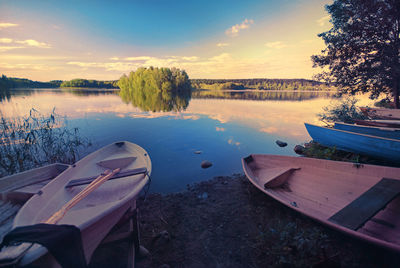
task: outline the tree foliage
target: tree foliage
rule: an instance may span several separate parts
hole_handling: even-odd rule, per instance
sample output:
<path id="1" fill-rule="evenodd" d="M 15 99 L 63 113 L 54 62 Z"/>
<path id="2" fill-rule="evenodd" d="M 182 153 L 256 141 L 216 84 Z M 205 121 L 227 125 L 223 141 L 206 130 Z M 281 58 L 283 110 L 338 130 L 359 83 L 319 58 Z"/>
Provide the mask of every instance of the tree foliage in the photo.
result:
<path id="1" fill-rule="evenodd" d="M 177 111 L 187 108 L 191 95 L 191 85 L 188 76 L 185 71 L 182 71 L 176 68 L 158 68 L 150 67 L 148 68 L 139 68 L 134 72 L 130 72 L 129 76 L 123 75 L 118 82 L 118 85 L 121 90 L 120 93 L 121 98 L 126 102 L 140 108 L 145 111 Z"/>
<path id="2" fill-rule="evenodd" d="M 311 56 L 315 67 L 329 67 L 328 71 L 322 73 L 316 77 L 324 81 L 333 82 L 339 87 L 340 92 L 354 94 L 358 92 L 370 93 L 371 98 L 377 98 L 382 93 L 394 97 L 396 107 L 399 107 L 400 61 L 400 0 L 335 0 L 332 5 L 327 5 L 326 9 L 330 14 L 333 27 L 329 30 L 318 35 L 325 41 L 326 46 L 321 55 Z"/>

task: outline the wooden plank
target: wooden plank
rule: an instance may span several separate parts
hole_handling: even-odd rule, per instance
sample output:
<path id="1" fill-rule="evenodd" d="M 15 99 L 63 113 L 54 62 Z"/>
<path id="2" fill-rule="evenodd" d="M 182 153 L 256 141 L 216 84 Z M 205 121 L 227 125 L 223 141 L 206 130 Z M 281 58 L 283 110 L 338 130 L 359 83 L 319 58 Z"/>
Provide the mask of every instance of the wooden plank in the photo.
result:
<path id="1" fill-rule="evenodd" d="M 147 172 L 147 168 L 143 167 L 144 168 L 140 168 L 123 171 L 116 174 L 112 177 L 109 180 L 121 178 L 125 177 L 130 176 L 141 174 L 145 174 Z M 65 186 L 65 188 L 69 188 L 75 186 L 88 184 L 92 182 L 98 176 L 93 176 L 91 177 L 83 178 L 72 180 Z"/>
<path id="2" fill-rule="evenodd" d="M 353 230 L 357 230 L 381 210 L 396 197 L 400 194 L 400 180 L 394 179 L 384 178 L 356 199 L 335 214 L 329 218 L 329 221 Z"/>

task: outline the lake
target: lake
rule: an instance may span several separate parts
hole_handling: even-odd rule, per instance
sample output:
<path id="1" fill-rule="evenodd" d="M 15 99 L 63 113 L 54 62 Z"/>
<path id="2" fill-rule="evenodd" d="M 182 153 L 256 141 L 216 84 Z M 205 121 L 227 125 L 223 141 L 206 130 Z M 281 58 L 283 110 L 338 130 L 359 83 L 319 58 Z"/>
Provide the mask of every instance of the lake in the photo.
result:
<path id="1" fill-rule="evenodd" d="M 235 173 L 242 173 L 241 158 L 253 153 L 288 155 L 296 155 L 293 150 L 296 144 L 308 142 L 310 138 L 304 126 L 304 122 L 321 124 L 316 114 L 322 112 L 322 107 L 329 105 L 332 99 L 332 94 L 324 92 L 288 92 L 282 91 L 256 92 L 195 92 L 190 96 L 184 98 L 184 104 L 177 108 L 166 109 L 164 104 L 156 107 L 135 105 L 124 100 L 114 92 L 93 90 L 89 91 L 79 90 L 40 89 L 36 90 L 14 90 L 0 101 L 0 110 L 5 117 L 12 117 L 28 115 L 31 107 L 43 114 L 50 113 L 55 106 L 56 113 L 67 116 L 69 127 L 79 127 L 81 134 L 93 141 L 92 151 L 110 143 L 123 140 L 130 141 L 139 145 L 146 149 L 150 155 L 153 167 L 151 191 L 165 193 L 181 191 L 185 189 L 187 184 L 209 179 L 215 176 L 231 175 Z M 213 165 L 207 169 L 202 169 L 200 165 L 203 160 L 211 161 Z M 288 143 L 287 147 L 281 148 L 274 142 L 279 139 Z M 359 104 L 367 105 L 373 103 L 363 96 Z M 202 151 L 197 155 L 195 151 Z"/>

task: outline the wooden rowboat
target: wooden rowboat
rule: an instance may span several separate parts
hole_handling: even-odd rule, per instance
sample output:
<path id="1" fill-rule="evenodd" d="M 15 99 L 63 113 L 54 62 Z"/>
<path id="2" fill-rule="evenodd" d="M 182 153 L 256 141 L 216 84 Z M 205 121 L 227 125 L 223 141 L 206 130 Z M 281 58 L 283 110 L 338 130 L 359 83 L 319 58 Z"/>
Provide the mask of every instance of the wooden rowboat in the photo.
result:
<path id="1" fill-rule="evenodd" d="M 152 169 L 150 157 L 144 149 L 134 143 L 126 142 L 117 142 L 104 147 L 90 154 L 67 169 L 41 189 L 39 193 L 34 195 L 19 211 L 14 220 L 13 227 L 25 226 L 45 222 L 52 218 L 67 204 L 85 189 L 94 179 L 106 176 L 100 174 L 105 173 L 109 170 L 114 170 L 111 178 L 107 180 L 73 207 L 69 209 L 56 224 L 74 225 L 80 229 L 85 257 L 88 263 L 94 251 L 111 229 L 132 206 L 140 192 L 147 183 Z M 59 265 L 43 246 L 34 243 L 20 259 L 18 264 L 22 266 L 33 262 L 40 267 L 55 267 Z M 7 256 L 7 251 L 1 253 L 0 264 Z"/>
<path id="2" fill-rule="evenodd" d="M 400 120 L 400 109 L 377 108 L 364 107 L 360 107 L 360 109 L 365 115 L 370 117 L 373 119 L 383 119 L 396 120 Z"/>
<path id="3" fill-rule="evenodd" d="M 354 120 L 354 123 L 358 125 L 372 126 L 379 127 L 396 128 L 400 128 L 400 120 Z"/>
<path id="4" fill-rule="evenodd" d="M 387 128 L 368 126 L 361 126 L 353 124 L 349 124 L 337 122 L 335 122 L 334 127 L 334 129 L 347 131 L 362 134 L 380 137 L 392 139 L 400 140 L 400 129 L 392 128 Z"/>
<path id="5" fill-rule="evenodd" d="M 400 140 L 380 137 L 347 131 L 324 127 L 314 125 L 305 123 L 305 126 L 309 134 L 314 141 L 326 146 L 334 146 L 339 149 L 352 152 L 369 155 L 373 157 L 385 159 L 394 162 L 400 162 Z"/>
<path id="6" fill-rule="evenodd" d="M 357 238 L 395 251 L 400 252 L 400 169 L 382 166 L 364 165 L 335 161 L 297 157 L 270 155 L 251 155 L 242 159 L 243 169 L 250 182 L 263 192 L 287 206 L 328 226 Z"/>

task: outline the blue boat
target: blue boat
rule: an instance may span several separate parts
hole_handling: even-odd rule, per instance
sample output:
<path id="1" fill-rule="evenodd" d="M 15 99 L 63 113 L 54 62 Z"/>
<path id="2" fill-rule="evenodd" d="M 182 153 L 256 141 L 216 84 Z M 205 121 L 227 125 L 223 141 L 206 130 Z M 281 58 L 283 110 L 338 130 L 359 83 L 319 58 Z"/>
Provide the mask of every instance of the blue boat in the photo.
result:
<path id="1" fill-rule="evenodd" d="M 372 156 L 377 158 L 381 158 L 389 160 L 393 162 L 400 162 L 400 140 L 386 138 L 363 134 L 331 128 L 323 127 L 305 123 L 305 126 L 309 134 L 314 141 L 326 146 L 334 146 L 339 149 Z"/>
<path id="2" fill-rule="evenodd" d="M 363 134 L 381 137 L 385 138 L 394 139 L 400 140 L 400 129 L 388 128 L 377 127 L 369 126 L 363 126 L 351 124 L 341 123 L 337 122 L 333 125 L 335 129 L 353 132 Z"/>

